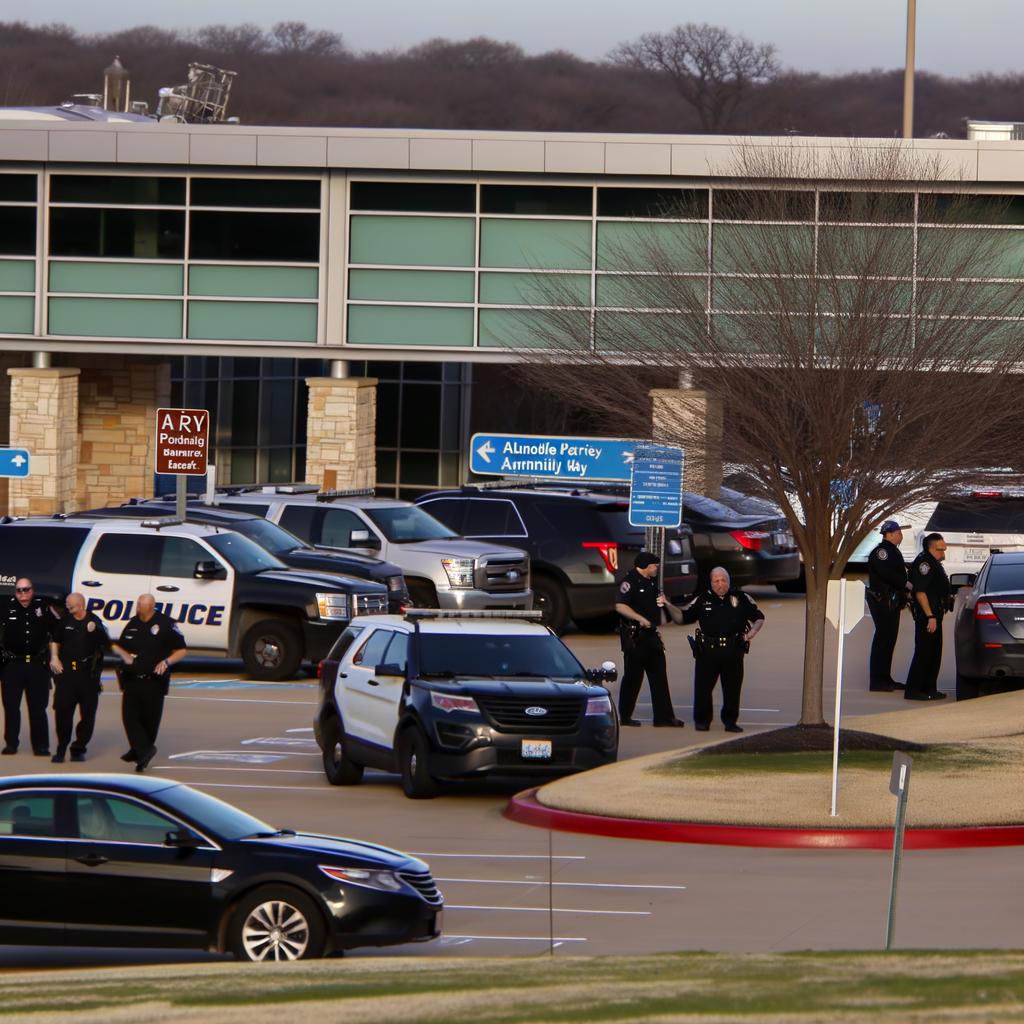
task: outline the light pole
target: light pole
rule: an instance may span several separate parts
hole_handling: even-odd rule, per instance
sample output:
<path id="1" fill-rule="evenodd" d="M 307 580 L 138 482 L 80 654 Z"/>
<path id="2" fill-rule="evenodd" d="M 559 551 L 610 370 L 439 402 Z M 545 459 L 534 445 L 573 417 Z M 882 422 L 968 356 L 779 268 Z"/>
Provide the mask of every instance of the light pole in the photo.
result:
<path id="1" fill-rule="evenodd" d="M 909 139 L 913 137 L 914 77 L 916 20 L 916 0 L 907 0 L 907 26 L 903 113 L 903 139 Z"/>

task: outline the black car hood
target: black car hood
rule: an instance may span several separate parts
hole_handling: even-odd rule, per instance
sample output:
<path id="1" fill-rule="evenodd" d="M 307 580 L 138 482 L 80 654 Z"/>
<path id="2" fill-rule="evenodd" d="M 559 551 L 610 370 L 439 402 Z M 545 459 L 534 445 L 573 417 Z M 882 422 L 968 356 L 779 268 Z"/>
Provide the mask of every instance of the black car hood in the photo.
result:
<path id="1" fill-rule="evenodd" d="M 243 840 L 246 844 L 264 846 L 275 851 L 294 849 L 323 855 L 328 866 L 342 867 L 349 866 L 380 868 L 422 873 L 429 870 L 427 865 L 416 858 L 389 848 L 342 838 L 313 834 L 299 833 L 294 835 L 261 836 Z"/>
<path id="2" fill-rule="evenodd" d="M 332 549 L 299 547 L 283 553 L 277 553 L 277 557 L 296 568 L 335 574 L 358 573 L 358 578 L 370 577 L 376 579 L 382 579 L 403 574 L 401 568 L 396 565 L 356 554 L 350 554 Z"/>
<path id="3" fill-rule="evenodd" d="M 319 588 L 324 591 L 334 591 L 343 590 L 350 593 L 371 594 L 376 595 L 387 592 L 384 585 L 377 582 L 344 575 L 337 573 L 318 572 L 295 569 L 268 569 L 257 574 L 259 579 Z"/>

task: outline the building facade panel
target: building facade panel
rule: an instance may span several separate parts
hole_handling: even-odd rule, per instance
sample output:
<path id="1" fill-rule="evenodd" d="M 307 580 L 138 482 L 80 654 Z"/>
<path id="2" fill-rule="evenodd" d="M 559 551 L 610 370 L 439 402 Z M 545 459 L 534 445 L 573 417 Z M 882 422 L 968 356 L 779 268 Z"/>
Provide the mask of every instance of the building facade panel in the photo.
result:
<path id="1" fill-rule="evenodd" d="M 409 140 L 405 138 L 381 137 L 336 137 L 328 137 L 328 166 L 342 168 L 359 168 L 400 169 L 405 170 L 409 168 Z"/>
<path id="2" fill-rule="evenodd" d="M 309 167 L 322 168 L 327 166 L 327 140 L 321 136 L 287 136 L 259 135 L 257 147 L 257 162 L 260 166 L 283 167 Z"/>
<path id="3" fill-rule="evenodd" d="M 89 130 L 67 130 L 50 132 L 48 159 L 52 161 L 115 163 L 117 158 L 117 134 L 112 132 Z"/>
<path id="4" fill-rule="evenodd" d="M 473 145 L 470 140 L 460 139 L 432 139 L 412 138 L 409 144 L 410 167 L 415 170 L 451 170 L 470 171 L 473 166 Z"/>
<path id="5" fill-rule="evenodd" d="M 190 138 L 188 134 L 159 131 L 126 131 L 117 133 L 117 162 L 123 163 L 186 165 L 190 162 Z"/>

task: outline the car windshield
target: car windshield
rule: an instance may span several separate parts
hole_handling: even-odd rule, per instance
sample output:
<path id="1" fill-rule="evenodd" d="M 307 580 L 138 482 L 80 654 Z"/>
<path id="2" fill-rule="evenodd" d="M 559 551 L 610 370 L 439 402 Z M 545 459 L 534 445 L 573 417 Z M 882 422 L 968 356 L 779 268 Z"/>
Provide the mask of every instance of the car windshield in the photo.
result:
<path id="1" fill-rule="evenodd" d="M 398 544 L 414 542 L 454 538 L 459 536 L 419 507 L 411 505 L 401 507 L 364 509 L 365 514 L 380 528 L 389 542 Z"/>
<path id="2" fill-rule="evenodd" d="M 311 545 L 278 525 L 263 519 L 233 521 L 229 527 L 274 554 L 281 554 L 301 548 L 313 549 Z"/>
<path id="3" fill-rule="evenodd" d="M 225 839 L 239 839 L 259 833 L 274 833 L 275 829 L 258 819 L 221 800 L 179 784 L 159 792 L 156 796 L 159 801 L 189 818 L 203 828 Z"/>
<path id="4" fill-rule="evenodd" d="M 1002 563 L 994 562 L 990 568 L 985 587 L 985 592 L 1024 592 L 1024 564 L 1014 563 Z"/>
<path id="5" fill-rule="evenodd" d="M 270 569 L 284 569 L 288 567 L 268 551 L 251 540 L 237 533 L 228 533 L 224 532 L 208 536 L 204 538 L 211 546 L 229 562 L 236 571 L 246 574 L 256 573 Z"/>
<path id="6" fill-rule="evenodd" d="M 537 676 L 565 682 L 584 678 L 584 669 L 562 641 L 551 635 L 520 636 L 462 635 L 447 633 L 420 633 L 420 673 L 426 675 L 484 677 L 489 676 Z"/>

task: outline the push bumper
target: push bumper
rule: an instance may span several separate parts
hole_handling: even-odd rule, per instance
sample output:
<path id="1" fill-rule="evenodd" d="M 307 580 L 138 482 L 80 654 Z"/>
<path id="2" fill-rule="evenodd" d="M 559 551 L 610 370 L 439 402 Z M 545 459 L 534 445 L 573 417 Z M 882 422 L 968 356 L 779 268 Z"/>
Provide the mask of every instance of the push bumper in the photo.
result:
<path id="1" fill-rule="evenodd" d="M 513 592 L 490 593 L 475 589 L 450 589 L 444 590 L 439 588 L 437 592 L 438 604 L 441 609 L 464 610 L 487 610 L 491 609 L 524 610 L 531 610 L 533 605 L 533 590 Z"/>

